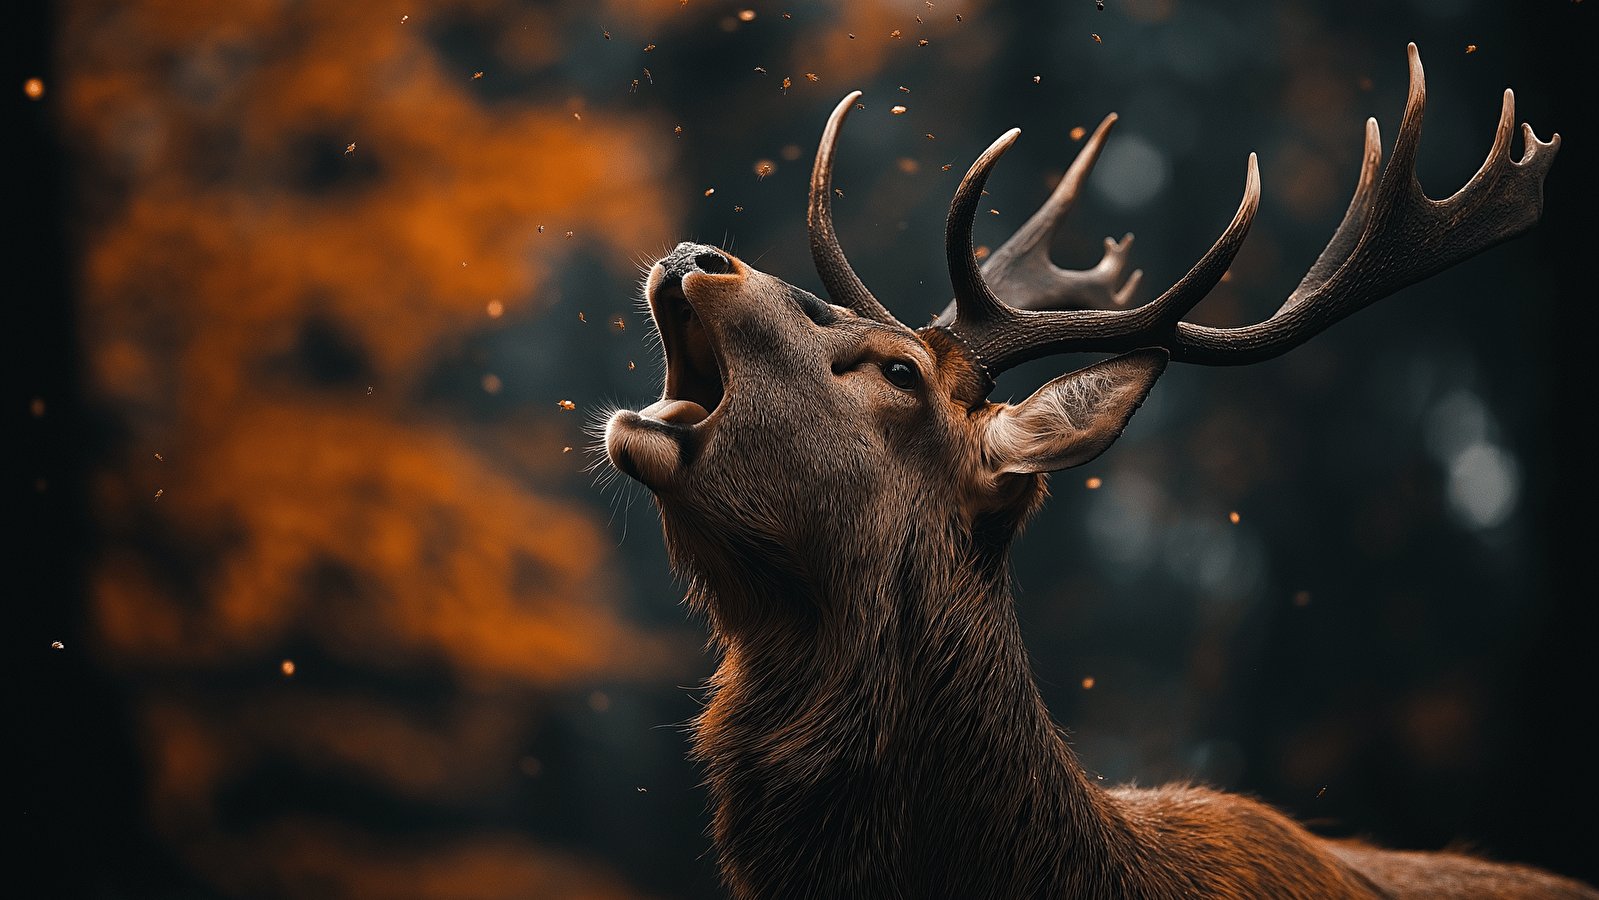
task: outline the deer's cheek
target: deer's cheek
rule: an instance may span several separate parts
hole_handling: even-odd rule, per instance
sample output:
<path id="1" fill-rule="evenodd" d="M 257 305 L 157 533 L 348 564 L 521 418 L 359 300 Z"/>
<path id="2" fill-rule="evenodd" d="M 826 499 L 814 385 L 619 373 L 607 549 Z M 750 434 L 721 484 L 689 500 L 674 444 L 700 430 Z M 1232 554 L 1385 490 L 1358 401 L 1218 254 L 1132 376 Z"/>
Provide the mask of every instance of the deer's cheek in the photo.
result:
<path id="1" fill-rule="evenodd" d="M 638 427 L 638 414 L 623 410 L 613 416 L 607 424 L 605 434 L 606 452 L 613 465 L 625 474 L 653 489 L 660 489 L 668 484 L 680 465 L 681 445 L 673 437 L 654 430 Z"/>

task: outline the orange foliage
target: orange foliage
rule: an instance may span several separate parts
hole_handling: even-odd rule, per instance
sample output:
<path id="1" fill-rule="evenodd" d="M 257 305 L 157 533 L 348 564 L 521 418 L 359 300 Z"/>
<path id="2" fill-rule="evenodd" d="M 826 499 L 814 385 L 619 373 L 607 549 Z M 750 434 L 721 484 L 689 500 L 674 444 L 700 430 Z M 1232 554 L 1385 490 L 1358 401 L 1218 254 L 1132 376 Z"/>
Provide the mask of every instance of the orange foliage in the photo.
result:
<path id="1" fill-rule="evenodd" d="M 555 497 L 556 464 L 506 452 L 501 438 L 409 400 L 428 368 L 481 324 L 488 298 L 514 298 L 537 314 L 541 287 L 575 249 L 597 252 L 621 268 L 677 236 L 681 211 L 666 180 L 676 154 L 665 119 L 588 107 L 574 120 L 567 96 L 491 101 L 428 42 L 431 21 L 488 4 L 436 4 L 402 15 L 376 0 L 305 4 L 88 1 L 62 7 L 60 90 L 69 138 L 84 158 L 90 221 L 80 238 L 80 314 L 89 396 L 127 429 L 92 484 L 104 550 L 91 578 L 91 608 L 103 660 L 127 676 L 148 762 L 152 824 L 197 874 L 226 893 L 295 892 L 296 883 L 351 897 L 629 897 L 631 889 L 598 868 L 501 833 L 458 844 L 399 845 L 323 822 L 280 816 L 246 837 L 225 831 L 212 808 L 228 781 L 270 756 L 433 803 L 506 787 L 533 719 L 537 694 L 602 681 L 682 679 L 698 659 L 692 639 L 643 632 L 617 611 L 612 542 L 589 509 Z M 312 320 L 331 321 L 357 344 L 380 392 L 334 391 L 271 374 Z M 368 673 L 443 673 L 455 695 L 441 715 L 318 681 L 320 659 Z M 558 62 L 561 50 L 547 33 L 504 38 L 495 51 L 522 67 Z M 554 408 L 520 417 L 524 442 L 557 431 Z M 214 693 L 218 674 L 271 673 L 253 687 Z M 612 4 L 639 21 L 663 20 L 662 4 Z M 289 643 L 318 646 L 321 657 L 295 651 L 295 678 L 280 673 Z M 165 451 L 159 485 L 146 483 L 153 444 Z"/>

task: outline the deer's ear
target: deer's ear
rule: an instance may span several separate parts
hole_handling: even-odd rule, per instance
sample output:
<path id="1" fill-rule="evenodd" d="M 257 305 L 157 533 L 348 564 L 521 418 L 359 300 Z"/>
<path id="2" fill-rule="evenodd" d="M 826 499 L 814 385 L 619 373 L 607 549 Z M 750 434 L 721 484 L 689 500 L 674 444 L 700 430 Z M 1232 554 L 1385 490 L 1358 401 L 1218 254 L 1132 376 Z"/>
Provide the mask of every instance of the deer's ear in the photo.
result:
<path id="1" fill-rule="evenodd" d="M 1081 465 L 1093 460 L 1114 442 L 1166 366 L 1170 355 L 1163 349 L 1142 349 L 1088 366 L 1049 382 L 1021 404 L 1003 406 L 989 421 L 983 438 L 993 473 L 1025 474 L 1055 471 Z"/>

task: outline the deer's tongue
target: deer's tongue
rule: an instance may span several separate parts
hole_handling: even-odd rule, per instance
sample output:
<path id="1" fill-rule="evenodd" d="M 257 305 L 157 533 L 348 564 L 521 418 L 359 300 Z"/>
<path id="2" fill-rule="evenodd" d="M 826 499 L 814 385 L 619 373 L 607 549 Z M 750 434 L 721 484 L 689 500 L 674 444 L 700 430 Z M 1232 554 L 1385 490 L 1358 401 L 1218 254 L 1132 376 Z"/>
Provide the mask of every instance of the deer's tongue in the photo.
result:
<path id="1" fill-rule="evenodd" d="M 694 425 L 704 420 L 709 414 L 703 406 L 690 400 L 674 399 L 660 400 L 641 410 L 641 414 L 677 424 Z"/>

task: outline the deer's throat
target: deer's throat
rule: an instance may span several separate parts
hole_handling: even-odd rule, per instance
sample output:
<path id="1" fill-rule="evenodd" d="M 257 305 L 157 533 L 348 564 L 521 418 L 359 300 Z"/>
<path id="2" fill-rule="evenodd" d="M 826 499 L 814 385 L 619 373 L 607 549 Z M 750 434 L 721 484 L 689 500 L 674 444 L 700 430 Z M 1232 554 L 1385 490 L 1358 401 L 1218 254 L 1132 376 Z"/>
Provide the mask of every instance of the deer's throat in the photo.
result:
<path id="1" fill-rule="evenodd" d="M 761 878 L 786 870 L 785 860 L 808 859 L 809 896 L 826 896 L 848 884 L 928 884 L 927 896 L 945 895 L 971 872 L 994 871 L 994 859 L 978 860 L 979 854 L 1014 853 L 1019 890 L 1038 886 L 1030 873 L 1045 859 L 1051 872 L 1092 857 L 1093 829 L 1038 828 L 1041 823 L 1093 822 L 1101 806 L 1038 698 L 1009 604 L 973 601 L 953 618 L 912 615 L 861 625 L 853 635 L 792 632 L 780 640 L 730 644 L 716 678 L 716 693 L 696 729 L 696 756 L 706 765 L 716 810 L 714 832 L 725 867 L 733 878 Z M 1067 830 L 1082 837 L 1082 846 L 1055 846 L 1039 837 Z M 971 897 L 991 893 L 974 885 Z"/>

